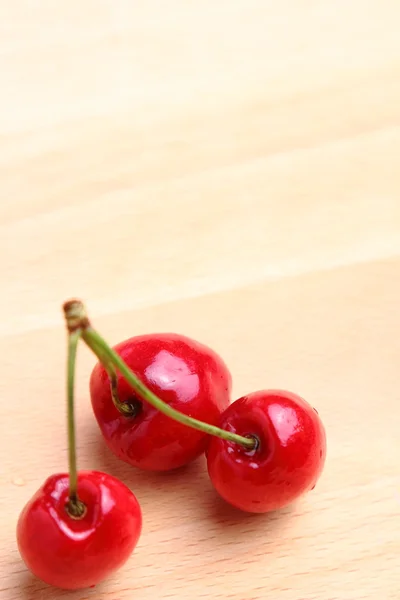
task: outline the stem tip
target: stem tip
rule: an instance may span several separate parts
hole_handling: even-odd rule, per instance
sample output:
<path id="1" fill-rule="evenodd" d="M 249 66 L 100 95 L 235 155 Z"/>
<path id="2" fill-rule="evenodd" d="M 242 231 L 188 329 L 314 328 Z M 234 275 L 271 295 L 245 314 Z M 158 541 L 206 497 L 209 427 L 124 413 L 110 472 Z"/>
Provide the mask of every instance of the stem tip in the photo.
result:
<path id="1" fill-rule="evenodd" d="M 85 306 L 81 300 L 76 299 L 72 299 L 67 301 L 63 304 L 63 310 L 65 317 L 68 330 L 71 333 L 79 329 L 84 329 L 90 325 Z"/>

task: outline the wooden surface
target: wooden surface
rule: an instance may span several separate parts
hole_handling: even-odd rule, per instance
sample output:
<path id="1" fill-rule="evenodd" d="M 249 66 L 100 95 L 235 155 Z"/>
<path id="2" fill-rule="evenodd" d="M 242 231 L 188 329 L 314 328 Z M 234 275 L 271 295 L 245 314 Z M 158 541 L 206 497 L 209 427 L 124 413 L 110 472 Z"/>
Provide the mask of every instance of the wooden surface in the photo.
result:
<path id="1" fill-rule="evenodd" d="M 398 0 L 258 0 L 155 0 L 0 1 L 0 277 L 1 428 L 0 447 L 0 600 L 179 600 L 400 600 L 400 310 L 400 5 Z M 113 472 L 131 486 L 143 506 L 144 531 L 135 554 L 117 576 L 95 590 L 73 593 L 56 592 L 29 576 L 16 550 L 15 527 L 20 509 L 50 473 L 66 470 L 64 379 L 65 340 L 60 303 L 74 294 L 85 298 L 97 328 L 113 343 L 141 331 L 176 330 L 208 343 L 223 355 L 234 375 L 234 396 L 265 387 L 284 387 L 300 393 L 317 407 L 327 427 L 329 449 L 325 474 L 314 492 L 283 513 L 262 517 L 240 515 L 215 497 L 201 460 L 184 471 L 162 476 L 141 473 L 117 461 L 102 445 L 89 405 L 87 379 L 94 362 L 87 350 L 80 353 L 77 394 L 79 466 Z"/>

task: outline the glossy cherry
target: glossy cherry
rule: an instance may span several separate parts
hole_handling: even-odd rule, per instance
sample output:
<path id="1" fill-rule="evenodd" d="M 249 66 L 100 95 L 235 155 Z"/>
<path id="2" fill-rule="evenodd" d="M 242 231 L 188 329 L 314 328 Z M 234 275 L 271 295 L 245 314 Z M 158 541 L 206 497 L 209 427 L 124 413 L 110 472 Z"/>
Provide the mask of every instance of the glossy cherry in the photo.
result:
<path id="1" fill-rule="evenodd" d="M 279 509 L 291 503 L 301 495 L 314 487 L 322 471 L 326 455 L 326 441 L 324 427 L 315 409 L 300 397 L 287 391 L 270 390 L 255 392 L 241 398 L 230 405 L 222 414 L 219 424 L 221 428 L 239 435 L 253 437 L 258 441 L 255 449 L 247 450 L 238 444 L 211 436 L 207 452 L 208 473 L 215 488 L 226 501 L 245 512 L 262 513 Z"/>
<path id="2" fill-rule="evenodd" d="M 147 388 L 167 404 L 184 414 L 212 425 L 219 421 L 220 415 L 229 404 L 231 387 L 231 375 L 221 358 L 209 348 L 183 335 L 166 333 L 136 336 L 113 347 L 115 351 Z M 164 471 L 185 465 L 200 455 L 205 449 L 207 441 L 206 433 L 191 428 L 170 418 L 139 397 L 119 373 L 117 387 L 119 400 L 136 408 L 136 416 L 126 416 L 118 410 L 112 400 L 109 377 L 103 366 L 99 362 L 93 370 L 90 381 L 90 393 L 95 416 L 108 446 L 120 458 L 134 466 L 147 470 Z"/>
<path id="3" fill-rule="evenodd" d="M 95 585 L 109 575 L 126 561 L 138 541 L 142 524 L 141 510 L 133 493 L 120 481 L 109 475 L 95 471 L 77 472 L 74 406 L 74 387 L 77 347 L 82 335 L 82 329 L 74 323 L 68 323 L 67 388 L 67 420 L 69 473 L 50 476 L 24 508 L 17 523 L 17 541 L 22 558 L 33 573 L 48 584 L 66 589 L 77 589 Z"/>
<path id="4" fill-rule="evenodd" d="M 65 589 L 79 589 L 95 585 L 118 569 L 128 558 L 136 545 L 140 535 L 142 524 L 141 510 L 137 500 L 133 493 L 119 480 L 107 474 L 94 471 L 83 471 L 78 474 L 78 494 L 85 507 L 84 514 L 79 518 L 73 518 L 69 513 L 67 507 L 69 492 L 69 477 L 66 473 L 50 476 L 24 508 L 20 516 L 17 527 L 17 538 L 19 550 L 25 563 L 34 574 L 48 584 Z"/>

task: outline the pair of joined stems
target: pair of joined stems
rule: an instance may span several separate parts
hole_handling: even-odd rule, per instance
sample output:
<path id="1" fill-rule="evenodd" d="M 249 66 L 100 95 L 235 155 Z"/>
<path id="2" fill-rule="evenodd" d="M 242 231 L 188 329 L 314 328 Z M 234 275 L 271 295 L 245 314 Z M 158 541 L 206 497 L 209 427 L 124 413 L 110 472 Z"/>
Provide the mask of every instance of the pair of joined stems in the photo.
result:
<path id="1" fill-rule="evenodd" d="M 124 377 L 139 397 L 167 416 L 185 425 L 203 432 L 238 444 L 249 450 L 253 450 L 257 445 L 255 438 L 241 436 L 196 419 L 180 412 L 163 401 L 156 395 L 137 377 L 120 356 L 116 353 L 90 324 L 84 304 L 79 300 L 72 300 L 65 303 L 63 307 L 68 333 L 67 386 L 68 416 L 69 472 L 69 501 L 67 507 L 70 516 L 77 518 L 82 517 L 84 510 L 84 505 L 78 500 L 77 485 L 77 470 L 74 408 L 74 385 L 77 348 L 80 339 L 82 339 L 95 355 L 108 373 L 112 398 L 115 405 L 120 412 L 128 418 L 135 418 L 134 407 L 128 403 L 120 402 L 117 391 L 117 371 Z"/>

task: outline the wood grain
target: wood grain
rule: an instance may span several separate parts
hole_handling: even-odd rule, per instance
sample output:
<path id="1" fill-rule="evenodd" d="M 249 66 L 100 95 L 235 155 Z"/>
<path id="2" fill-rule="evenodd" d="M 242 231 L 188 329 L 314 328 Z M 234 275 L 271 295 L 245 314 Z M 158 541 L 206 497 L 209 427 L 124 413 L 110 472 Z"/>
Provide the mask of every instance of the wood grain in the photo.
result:
<path id="1" fill-rule="evenodd" d="M 141 600 L 160 599 L 299 600 L 398 600 L 400 596 L 400 448 L 399 440 L 400 274 L 400 5 L 397 0 L 336 0 L 228 0 L 47 1 L 0 0 L 0 273 L 2 281 L 0 335 L 1 368 L 0 389 L 0 600 Z M 317 406 L 327 427 L 329 450 L 325 474 L 313 493 L 282 513 L 259 518 L 238 514 L 214 496 L 201 459 L 184 471 L 162 476 L 135 471 L 115 459 L 102 445 L 88 402 L 87 380 L 94 361 L 87 351 L 80 352 L 77 392 L 79 466 L 102 469 L 119 475 L 136 492 L 144 511 L 144 529 L 138 549 L 118 575 L 94 590 L 70 593 L 54 591 L 30 576 L 17 553 L 14 530 L 20 509 L 48 475 L 66 468 L 64 385 L 65 338 L 60 303 L 74 294 L 85 298 L 97 327 L 113 343 L 137 332 L 176 330 L 210 344 L 226 358 L 234 377 L 234 396 L 268 386 L 296 390 Z"/>

